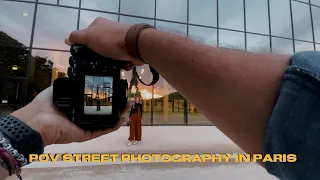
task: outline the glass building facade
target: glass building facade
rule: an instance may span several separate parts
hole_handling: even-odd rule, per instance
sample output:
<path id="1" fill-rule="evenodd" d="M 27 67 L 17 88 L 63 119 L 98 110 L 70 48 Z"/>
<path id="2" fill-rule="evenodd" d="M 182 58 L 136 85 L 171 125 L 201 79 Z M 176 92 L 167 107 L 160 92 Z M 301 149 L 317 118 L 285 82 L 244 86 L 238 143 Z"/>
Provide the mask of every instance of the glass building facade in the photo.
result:
<path id="1" fill-rule="evenodd" d="M 68 68 L 69 48 L 63 41 L 71 31 L 85 28 L 97 17 L 104 17 L 108 19 L 128 24 L 143 23 L 149 23 L 161 29 L 173 32 L 200 41 L 209 45 L 246 51 L 274 53 L 291 54 L 298 51 L 309 50 L 320 50 L 320 0 L 171 0 L 22 0 L 0 0 L 0 115 L 7 114 L 29 103 L 40 92 L 51 85 L 56 78 L 65 76 Z M 137 89 L 142 96 L 144 112 L 143 125 L 212 125 L 193 104 L 181 95 L 162 78 L 158 82 L 155 86 L 147 87 L 139 84 Z M 147 66 L 137 67 L 137 72 L 143 81 L 148 82 L 152 78 Z M 132 71 L 121 74 L 130 82 L 132 77 Z"/>

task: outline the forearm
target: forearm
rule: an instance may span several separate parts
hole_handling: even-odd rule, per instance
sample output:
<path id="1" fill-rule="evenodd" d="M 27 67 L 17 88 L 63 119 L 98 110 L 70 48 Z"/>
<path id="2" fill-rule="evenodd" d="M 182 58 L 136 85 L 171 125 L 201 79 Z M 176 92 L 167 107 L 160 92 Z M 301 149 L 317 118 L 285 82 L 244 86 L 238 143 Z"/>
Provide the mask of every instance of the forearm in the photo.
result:
<path id="1" fill-rule="evenodd" d="M 8 170 L 2 167 L 0 167 L 0 180 L 4 180 L 9 177 L 9 173 Z"/>
<path id="2" fill-rule="evenodd" d="M 264 145 L 267 122 L 277 98 L 281 80 L 289 61 L 289 56 L 257 54 L 243 52 L 212 47 L 201 44 L 183 37 L 150 29 L 147 29 L 141 32 L 139 43 L 140 52 L 143 59 L 152 66 L 178 91 L 192 102 L 207 118 L 240 147 L 245 151 L 249 153 L 262 153 L 264 150 Z"/>

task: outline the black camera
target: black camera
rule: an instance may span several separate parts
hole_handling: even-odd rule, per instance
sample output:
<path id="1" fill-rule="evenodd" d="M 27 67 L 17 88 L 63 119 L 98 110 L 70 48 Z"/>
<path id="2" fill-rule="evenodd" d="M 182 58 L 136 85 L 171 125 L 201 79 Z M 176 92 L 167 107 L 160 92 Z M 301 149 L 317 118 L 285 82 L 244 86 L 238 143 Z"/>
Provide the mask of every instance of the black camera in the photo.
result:
<path id="1" fill-rule="evenodd" d="M 89 48 L 83 45 L 74 45 L 70 47 L 71 56 L 69 60 L 68 77 L 56 79 L 53 84 L 53 104 L 73 122 L 74 124 L 83 129 L 90 130 L 95 130 L 111 128 L 115 126 L 119 122 L 121 113 L 125 108 L 128 101 L 128 85 L 127 80 L 121 80 L 121 70 L 125 69 L 130 62 L 113 60 L 100 55 L 94 52 Z M 148 84 L 144 83 L 140 78 L 138 80 L 143 84 L 147 86 L 154 85 L 159 80 L 159 76 L 158 72 L 150 66 L 149 67 L 153 77 L 152 83 Z"/>
<path id="2" fill-rule="evenodd" d="M 86 46 L 80 45 L 73 45 L 70 50 L 71 56 L 69 59 L 68 78 L 59 78 L 54 81 L 53 88 L 53 104 L 62 112 L 74 123 L 79 127 L 90 130 L 104 129 L 113 127 L 120 121 L 120 113 L 125 109 L 127 102 L 127 93 L 128 85 L 127 81 L 120 78 L 121 71 L 130 62 L 124 61 L 117 61 L 102 56 L 94 52 Z"/>

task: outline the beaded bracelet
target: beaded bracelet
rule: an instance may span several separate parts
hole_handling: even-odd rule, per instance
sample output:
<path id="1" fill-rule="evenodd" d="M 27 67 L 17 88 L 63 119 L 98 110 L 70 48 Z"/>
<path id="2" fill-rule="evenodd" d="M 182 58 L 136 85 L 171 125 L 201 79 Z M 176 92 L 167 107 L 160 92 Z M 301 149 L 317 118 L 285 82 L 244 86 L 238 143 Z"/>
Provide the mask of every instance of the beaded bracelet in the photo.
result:
<path id="1" fill-rule="evenodd" d="M 28 164 L 26 163 L 28 163 L 26 158 L 21 154 L 19 154 L 17 150 L 13 148 L 11 144 L 7 143 L 6 139 L 4 138 L 0 138 L 0 147 L 2 147 L 8 151 L 12 156 L 14 156 L 19 163 L 19 166 L 22 167 L 26 165 Z"/>
<path id="2" fill-rule="evenodd" d="M 21 179 L 22 179 L 20 175 L 21 173 L 21 169 L 19 165 L 19 163 L 15 157 L 5 149 L 4 148 L 0 148 L 0 158 L 6 165 L 6 167 L 9 172 L 9 176 L 16 174 L 20 180 Z"/>

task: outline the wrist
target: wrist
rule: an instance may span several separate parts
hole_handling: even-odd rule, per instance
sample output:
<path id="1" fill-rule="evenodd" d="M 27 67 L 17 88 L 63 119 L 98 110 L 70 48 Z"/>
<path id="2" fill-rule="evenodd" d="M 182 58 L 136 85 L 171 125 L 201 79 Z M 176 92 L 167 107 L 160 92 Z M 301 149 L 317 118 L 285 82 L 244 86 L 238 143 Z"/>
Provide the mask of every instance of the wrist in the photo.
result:
<path id="1" fill-rule="evenodd" d="M 37 112 L 34 112 L 34 109 L 29 105 L 19 110 L 12 113 L 12 114 L 0 117 L 0 129 L 2 136 L 0 139 L 0 145 L 9 152 L 16 157 L 19 162 L 21 166 L 28 164 L 29 160 L 29 154 L 41 154 L 44 150 L 44 146 L 41 134 L 38 132 L 42 132 L 36 116 Z M 1 155 L 1 148 L 0 153 Z"/>
<path id="2" fill-rule="evenodd" d="M 5 167 L 3 167 L 3 164 L 2 166 L 0 161 L 0 179 L 5 179 L 9 176 L 9 172 L 7 168 Z M 5 164 L 4 166 L 6 166 Z"/>
<path id="3" fill-rule="evenodd" d="M 9 170 L 9 168 L 5 162 L 0 158 L 0 174 L 6 175 L 4 176 L 7 177 L 10 175 Z"/>
<path id="4" fill-rule="evenodd" d="M 41 134 L 41 130 L 40 125 L 37 121 L 37 114 L 39 113 L 37 108 L 33 107 L 32 105 L 28 104 L 22 108 L 11 113 L 10 115 L 15 117 L 20 120 L 26 124 L 31 128 Z"/>
<path id="5" fill-rule="evenodd" d="M 150 36 L 152 36 L 157 35 L 154 33 L 158 31 L 156 29 L 148 28 L 141 31 L 138 41 L 139 43 L 139 52 L 142 59 L 148 64 L 152 64 L 153 63 L 149 61 L 153 59 L 149 57 L 148 57 L 147 53 L 150 51 L 152 51 L 151 47 L 152 47 L 149 41 L 150 41 Z"/>
<path id="6" fill-rule="evenodd" d="M 25 165 L 26 165 L 26 160 L 25 158 L 21 158 L 25 161 L 22 162 L 17 160 L 19 159 L 16 159 L 20 157 L 20 156 L 16 150 L 12 148 L 13 147 L 9 144 L 7 144 L 4 142 L 2 141 L 5 141 L 4 138 L 1 138 L 0 155 L 0 160 L 1 168 L 2 168 L 8 171 L 7 172 L 8 176 L 10 176 L 14 174 L 16 174 L 19 176 L 21 172 L 21 167 Z M 4 144 L 9 146 L 3 146 Z"/>
<path id="7" fill-rule="evenodd" d="M 33 130 L 37 132 L 41 135 L 42 141 L 44 145 L 45 146 L 49 144 L 49 143 L 46 139 L 44 126 L 43 128 L 42 124 L 39 119 L 39 115 L 41 115 L 41 111 L 38 105 L 38 107 L 37 108 L 37 104 L 33 104 L 36 102 L 31 102 L 31 103 L 16 111 L 15 111 L 12 113 L 10 115 L 18 119 L 23 122 L 27 125 Z"/>
<path id="8" fill-rule="evenodd" d="M 147 65 L 147 62 L 141 57 L 140 50 L 139 40 L 142 33 L 144 31 L 148 29 L 154 29 L 156 28 L 149 24 L 136 24 L 134 25 L 133 25 L 127 30 L 125 40 L 125 48 L 128 55 L 142 63 L 146 63 Z"/>

